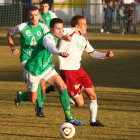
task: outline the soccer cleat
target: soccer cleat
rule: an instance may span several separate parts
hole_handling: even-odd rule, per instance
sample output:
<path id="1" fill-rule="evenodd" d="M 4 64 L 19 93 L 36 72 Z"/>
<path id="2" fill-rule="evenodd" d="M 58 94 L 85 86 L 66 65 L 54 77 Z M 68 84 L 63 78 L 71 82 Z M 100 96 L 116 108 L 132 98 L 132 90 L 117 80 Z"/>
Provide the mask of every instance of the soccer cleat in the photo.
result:
<path id="1" fill-rule="evenodd" d="M 52 91 L 53 93 L 55 91 L 54 86 L 51 85 L 46 88 L 46 92 L 47 94 Z"/>
<path id="2" fill-rule="evenodd" d="M 14 101 L 16 106 L 20 106 L 21 102 L 21 101 L 18 100 L 18 95 L 23 93 L 20 91 L 19 92 L 18 90 L 17 95 Z"/>
<path id="3" fill-rule="evenodd" d="M 83 124 L 83 122 L 79 122 L 74 119 L 70 119 L 66 122 L 68 122 L 74 125 L 78 126 Z"/>
<path id="4" fill-rule="evenodd" d="M 94 126 L 105 127 L 105 125 L 104 125 L 97 120 L 95 121 L 97 122 L 90 122 L 90 126 Z"/>
<path id="5" fill-rule="evenodd" d="M 44 113 L 43 112 L 43 108 L 42 107 L 38 107 L 36 108 L 35 109 L 36 115 L 39 117 L 45 117 Z"/>

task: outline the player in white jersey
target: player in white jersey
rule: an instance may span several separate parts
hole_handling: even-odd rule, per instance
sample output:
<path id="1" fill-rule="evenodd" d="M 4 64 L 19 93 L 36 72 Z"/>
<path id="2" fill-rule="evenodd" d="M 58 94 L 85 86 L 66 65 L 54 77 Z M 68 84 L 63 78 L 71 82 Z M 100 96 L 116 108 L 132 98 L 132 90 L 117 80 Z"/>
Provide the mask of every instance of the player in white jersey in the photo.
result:
<path id="1" fill-rule="evenodd" d="M 50 27 L 50 22 L 53 18 L 57 18 L 56 14 L 54 12 L 50 11 L 49 10 L 50 5 L 49 7 L 49 1 L 47 0 L 43 0 L 41 3 L 41 17 L 40 22 L 44 23 L 49 29 Z"/>
<path id="2" fill-rule="evenodd" d="M 97 106 L 97 99 L 96 94 L 94 90 L 93 85 L 90 79 L 87 74 L 82 68 L 80 63 L 83 51 L 85 51 L 92 57 L 96 59 L 103 59 L 107 57 L 111 57 L 114 55 L 112 51 L 108 51 L 107 53 L 102 53 L 95 51 L 93 47 L 90 45 L 88 40 L 82 35 L 74 34 L 76 33 L 71 30 L 72 31 L 66 34 L 71 36 L 71 42 L 68 42 L 64 40 L 61 40 L 59 47 L 59 51 L 64 51 L 68 53 L 69 53 L 69 57 L 68 57 L 64 59 L 60 57 L 59 56 L 60 70 L 61 76 L 67 86 L 68 93 L 72 100 L 75 105 L 75 106 L 80 107 L 84 104 L 84 100 L 82 95 L 81 92 L 82 90 L 88 97 L 88 106 L 90 114 L 90 126 L 96 126 L 105 127 L 105 125 L 104 125 L 97 120 L 96 120 L 98 104 Z M 71 20 L 71 26 L 74 27 L 81 29 L 81 31 L 84 33 L 82 34 L 86 34 L 87 26 L 85 17 L 81 15 L 75 15 Z"/>
<path id="3" fill-rule="evenodd" d="M 20 61 L 22 66 L 24 67 L 24 66 L 29 58 L 30 58 L 32 52 L 34 48 L 34 47 L 42 36 L 49 31 L 48 27 L 42 23 L 39 22 L 40 17 L 40 13 L 38 7 L 34 6 L 32 6 L 29 11 L 29 21 L 16 26 L 9 31 L 7 35 L 7 38 L 13 55 L 17 55 L 19 52 L 19 50 L 15 48 L 14 43 L 12 39 L 12 37 L 18 34 L 20 34 L 21 40 L 21 48 Z M 44 117 L 43 111 L 42 110 L 43 102 L 45 99 L 46 95 L 44 94 L 45 92 L 45 84 L 42 80 L 41 82 L 41 87 L 40 89 L 40 84 L 37 86 L 39 86 L 37 102 L 36 111 L 36 115 L 40 117 Z M 15 104 L 19 106 L 21 104 Z M 41 92 L 41 88 L 42 90 L 42 95 Z"/>

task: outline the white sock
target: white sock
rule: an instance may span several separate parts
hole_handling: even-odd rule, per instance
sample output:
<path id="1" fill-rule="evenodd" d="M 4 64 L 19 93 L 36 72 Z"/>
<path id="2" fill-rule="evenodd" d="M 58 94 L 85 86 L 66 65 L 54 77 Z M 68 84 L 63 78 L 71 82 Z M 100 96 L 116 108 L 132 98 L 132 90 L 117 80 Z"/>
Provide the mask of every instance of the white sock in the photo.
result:
<path id="1" fill-rule="evenodd" d="M 88 98 L 88 106 L 90 114 L 90 122 L 96 122 L 97 110 L 98 109 L 97 100 L 89 100 Z"/>
<path id="2" fill-rule="evenodd" d="M 71 98 L 70 99 L 70 103 L 74 105 L 75 105 L 75 101 Z"/>

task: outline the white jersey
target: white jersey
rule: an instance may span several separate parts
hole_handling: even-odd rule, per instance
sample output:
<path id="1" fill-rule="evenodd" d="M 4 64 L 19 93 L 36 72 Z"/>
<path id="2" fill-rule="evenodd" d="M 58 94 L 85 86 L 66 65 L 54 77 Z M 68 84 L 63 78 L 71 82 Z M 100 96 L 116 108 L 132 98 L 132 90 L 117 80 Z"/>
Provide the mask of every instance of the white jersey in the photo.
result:
<path id="1" fill-rule="evenodd" d="M 66 41 L 62 39 L 60 42 L 59 49 L 60 52 L 66 52 L 70 55 L 66 58 L 62 58 L 64 57 L 59 56 L 60 70 L 76 70 L 80 68 L 81 62 L 80 64 L 81 58 L 83 51 L 85 51 L 89 53 L 91 53 L 95 51 L 93 47 L 89 44 L 88 40 L 83 36 L 81 36 L 77 34 L 71 30 L 70 34 L 69 35 L 72 36 L 72 41 L 70 42 Z M 64 33 L 66 34 L 68 35 L 68 33 Z"/>
<path id="2" fill-rule="evenodd" d="M 66 58 L 64 58 L 60 56 L 59 55 L 60 70 L 77 70 L 79 69 L 81 64 L 80 62 L 82 58 L 82 54 L 84 50 L 85 51 L 91 56 L 96 59 L 102 59 L 106 58 L 106 53 L 104 53 L 96 52 L 92 46 L 90 44 L 86 37 L 82 36 L 81 36 L 76 33 L 71 29 L 66 29 L 68 30 L 64 30 L 64 34 L 62 35 L 70 35 L 72 38 L 71 42 L 66 41 L 62 39 L 61 39 L 59 47 L 59 51 L 62 52 L 66 52 L 70 55 Z"/>

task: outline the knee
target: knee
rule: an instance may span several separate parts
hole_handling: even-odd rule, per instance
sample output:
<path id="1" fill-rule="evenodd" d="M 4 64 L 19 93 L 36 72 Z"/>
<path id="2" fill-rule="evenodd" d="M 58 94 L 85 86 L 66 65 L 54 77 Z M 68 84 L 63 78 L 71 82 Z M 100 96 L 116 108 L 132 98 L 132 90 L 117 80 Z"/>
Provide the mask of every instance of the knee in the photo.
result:
<path id="1" fill-rule="evenodd" d="M 46 88 L 43 84 L 41 87 L 41 92 L 42 94 L 45 93 Z"/>
<path id="2" fill-rule="evenodd" d="M 89 99 L 92 100 L 96 100 L 97 98 L 97 96 L 95 92 L 93 94 L 89 96 Z"/>
<path id="3" fill-rule="evenodd" d="M 78 107 L 82 107 L 84 105 L 84 101 L 76 103 L 77 108 Z"/>
<path id="4" fill-rule="evenodd" d="M 36 98 L 29 98 L 30 102 L 35 103 L 36 102 Z"/>
<path id="5" fill-rule="evenodd" d="M 46 87 L 46 83 L 44 82 L 42 82 L 40 83 L 41 87 L 41 92 L 42 94 L 45 93 Z"/>
<path id="6" fill-rule="evenodd" d="M 37 98 L 32 97 L 28 96 L 30 102 L 35 103 Z"/>
<path id="7" fill-rule="evenodd" d="M 59 88 L 59 90 L 63 90 L 67 88 L 66 84 L 64 83 L 62 83 Z"/>

